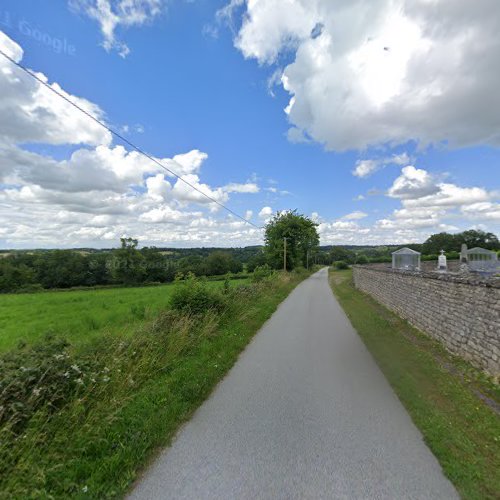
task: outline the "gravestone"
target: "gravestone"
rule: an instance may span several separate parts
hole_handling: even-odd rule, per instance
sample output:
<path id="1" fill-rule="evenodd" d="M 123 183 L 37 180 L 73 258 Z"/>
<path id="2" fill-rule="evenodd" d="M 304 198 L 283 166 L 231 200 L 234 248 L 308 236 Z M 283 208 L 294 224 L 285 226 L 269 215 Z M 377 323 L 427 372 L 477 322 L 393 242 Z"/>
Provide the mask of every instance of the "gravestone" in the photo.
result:
<path id="1" fill-rule="evenodd" d="M 466 244 L 465 243 L 461 245 L 460 260 L 459 274 L 466 276 L 470 274 L 470 270 L 468 264 L 468 249 Z"/>
<path id="2" fill-rule="evenodd" d="M 465 243 L 461 245 L 460 259 L 460 263 L 463 264 L 467 264 L 468 260 L 468 249 L 466 244 Z"/>
<path id="3" fill-rule="evenodd" d="M 447 259 L 443 249 L 442 251 L 441 249 L 441 255 L 439 255 L 438 260 L 438 270 L 441 272 L 447 272 Z"/>

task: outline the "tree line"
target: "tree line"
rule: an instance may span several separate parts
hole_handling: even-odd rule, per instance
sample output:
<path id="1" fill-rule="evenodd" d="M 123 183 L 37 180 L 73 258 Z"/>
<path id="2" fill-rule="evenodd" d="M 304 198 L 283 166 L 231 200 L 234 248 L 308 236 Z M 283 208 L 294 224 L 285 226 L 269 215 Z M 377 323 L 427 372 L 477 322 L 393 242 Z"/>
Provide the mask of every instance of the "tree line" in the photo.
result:
<path id="1" fill-rule="evenodd" d="M 239 273 L 243 271 L 243 263 L 226 251 L 213 251 L 208 256 L 192 255 L 176 259 L 154 247 L 138 248 L 138 241 L 131 238 L 122 238 L 120 248 L 105 252 L 88 253 L 72 250 L 56 250 L 40 252 L 14 252 L 0 258 L 0 292 L 25 291 L 34 291 L 42 289 L 103 286 L 108 285 L 138 285 L 148 283 L 167 283 L 173 281 L 178 273 L 213 276 L 230 273 Z"/>
<path id="2" fill-rule="evenodd" d="M 197 276 L 220 276 L 229 273 L 254 272 L 257 268 L 282 269 L 284 265 L 284 238 L 287 242 L 286 270 L 304 267 L 318 259 L 317 247 L 319 243 L 316 223 L 295 211 L 277 213 L 266 226 L 265 246 L 223 250 L 210 249 L 168 250 L 151 247 L 138 249 L 138 240 L 131 238 L 122 238 L 120 247 L 110 251 L 61 250 L 12 252 L 0 257 L 0 292 L 35 291 L 44 289 L 103 286 L 108 285 L 135 285 L 172 282 L 178 275 L 191 273 Z"/>
<path id="3" fill-rule="evenodd" d="M 457 258 L 463 242 L 470 248 L 477 246 L 493 250 L 500 250 L 499 241 L 495 234 L 477 230 L 469 230 L 458 234 L 440 233 L 432 235 L 422 244 L 417 244 L 364 247 L 334 246 L 320 247 L 317 223 L 296 211 L 277 212 L 265 227 L 265 245 L 233 249 L 162 249 L 154 247 L 138 248 L 138 239 L 122 238 L 120 247 L 110 251 L 61 250 L 12 252 L 0 257 L 0 292 L 33 291 L 44 289 L 105 286 L 110 285 L 135 285 L 172 282 L 178 274 L 192 273 L 197 276 L 220 276 L 229 273 L 253 272 L 257 269 L 283 269 L 292 270 L 299 267 L 309 267 L 314 264 L 329 265 L 334 263 L 355 264 L 391 261 L 391 252 L 404 245 L 423 253 L 423 260 L 435 260 L 441 249 L 451 258 Z"/>

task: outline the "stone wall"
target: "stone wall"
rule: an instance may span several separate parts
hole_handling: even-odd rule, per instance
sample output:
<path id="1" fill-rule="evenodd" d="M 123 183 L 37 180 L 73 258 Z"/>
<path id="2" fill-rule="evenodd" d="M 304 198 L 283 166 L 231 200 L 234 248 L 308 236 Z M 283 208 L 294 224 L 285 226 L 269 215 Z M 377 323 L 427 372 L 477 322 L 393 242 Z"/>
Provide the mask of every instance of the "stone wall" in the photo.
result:
<path id="1" fill-rule="evenodd" d="M 355 286 L 370 295 L 388 308 L 407 320 L 414 326 L 439 340 L 451 352 L 461 356 L 496 378 L 500 375 L 500 278 L 493 278 L 488 280 L 477 277 L 460 277 L 456 275 L 431 272 L 419 272 L 398 271 L 379 265 L 367 265 L 365 266 L 354 266 L 353 271 Z"/>

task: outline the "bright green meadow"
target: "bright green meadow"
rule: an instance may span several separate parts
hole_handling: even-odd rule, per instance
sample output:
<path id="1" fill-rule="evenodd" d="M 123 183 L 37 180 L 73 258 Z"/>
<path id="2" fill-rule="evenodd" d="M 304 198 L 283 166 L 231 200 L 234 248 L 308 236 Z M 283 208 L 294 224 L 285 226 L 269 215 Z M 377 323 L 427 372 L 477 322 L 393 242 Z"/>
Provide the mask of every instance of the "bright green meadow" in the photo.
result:
<path id="1" fill-rule="evenodd" d="M 127 335 L 133 332 L 141 323 L 150 319 L 161 310 L 166 308 L 176 283 L 158 286 L 60 291 L 52 291 L 37 293 L 9 294 L 0 294 L 0 352 L 4 352 L 23 342 L 30 344 L 43 338 L 48 334 L 63 336 L 77 346 L 82 345 L 106 333 L 116 333 Z M 207 283 L 211 287 L 222 287 L 222 280 Z M 248 279 L 235 282 L 240 284 L 248 282 Z"/>
<path id="2" fill-rule="evenodd" d="M 171 441 L 179 427 L 186 422 L 236 361 L 240 353 L 281 302 L 310 273 L 302 272 L 273 273 L 250 284 L 189 280 L 185 283 L 165 287 L 109 290 L 96 292 L 74 292 L 83 299 L 75 309 L 81 318 L 86 311 L 102 312 L 103 298 L 113 298 L 122 308 L 121 327 L 110 326 L 106 316 L 101 330 L 73 332 L 69 345 L 57 337 L 23 347 L 8 349 L 0 358 L 0 455 L 0 498 L 106 499 L 124 497 L 145 466 Z M 72 297 L 73 292 L 8 297 L 19 309 L 17 318 L 30 313 L 30 300 L 50 300 L 55 300 L 60 307 L 52 306 L 56 314 L 68 306 L 68 302 L 57 302 Z M 147 310 L 146 319 L 134 315 L 129 309 L 140 300 Z M 116 331 L 128 331 L 130 335 L 117 335 Z"/>

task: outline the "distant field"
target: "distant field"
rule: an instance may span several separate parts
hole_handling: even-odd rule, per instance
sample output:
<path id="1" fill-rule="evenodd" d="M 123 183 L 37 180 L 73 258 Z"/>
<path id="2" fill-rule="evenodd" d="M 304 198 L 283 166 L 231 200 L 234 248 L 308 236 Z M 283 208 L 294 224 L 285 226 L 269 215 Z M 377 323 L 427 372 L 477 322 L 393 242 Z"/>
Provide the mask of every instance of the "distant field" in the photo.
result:
<path id="1" fill-rule="evenodd" d="M 0 353 L 8 350 L 22 341 L 29 343 L 41 339 L 48 333 L 61 334 L 76 345 L 83 344 L 105 332 L 117 333 L 125 335 L 132 331 L 143 321 L 151 317 L 159 310 L 168 306 L 169 299 L 175 284 L 153 287 L 122 288 L 99 290 L 69 291 L 58 291 L 29 294 L 0 294 Z M 209 283 L 215 287 L 222 286 L 222 281 Z M 232 286 L 245 282 L 247 280 L 237 280 Z"/>

